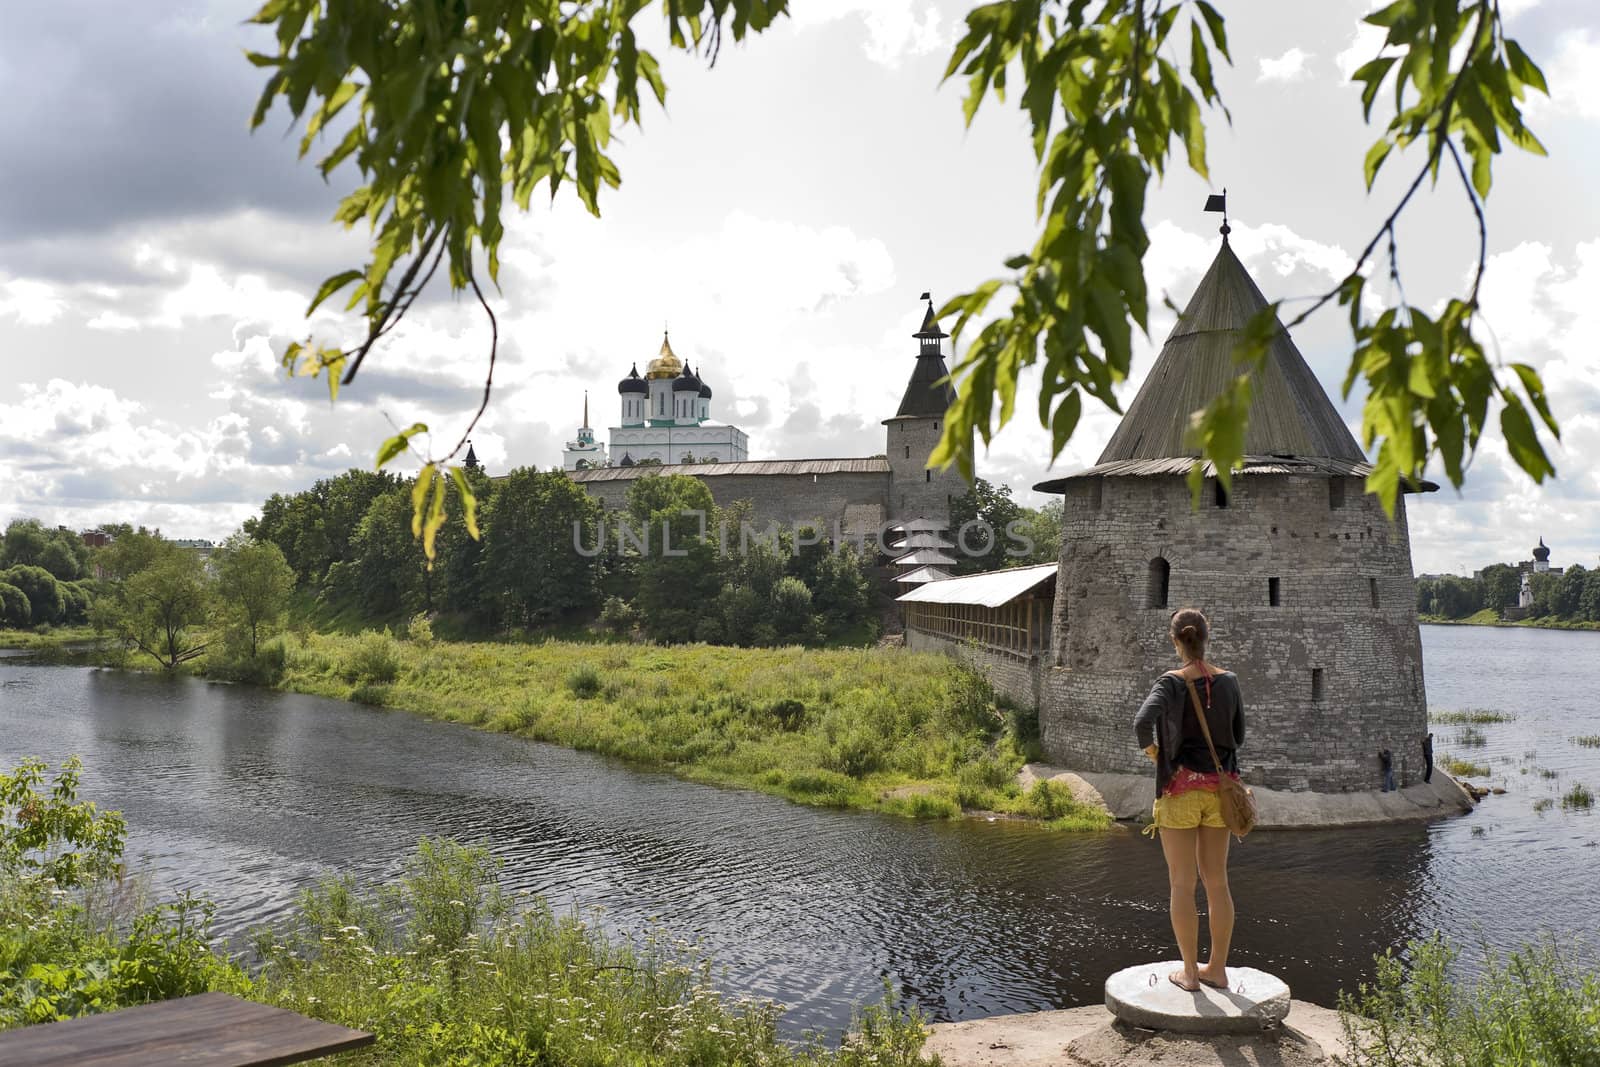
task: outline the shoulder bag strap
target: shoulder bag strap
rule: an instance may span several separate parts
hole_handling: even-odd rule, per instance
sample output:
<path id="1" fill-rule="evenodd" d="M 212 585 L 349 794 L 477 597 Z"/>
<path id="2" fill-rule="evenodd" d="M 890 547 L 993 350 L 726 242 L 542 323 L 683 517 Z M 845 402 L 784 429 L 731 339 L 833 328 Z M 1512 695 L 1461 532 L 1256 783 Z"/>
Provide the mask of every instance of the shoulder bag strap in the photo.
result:
<path id="1" fill-rule="evenodd" d="M 1183 677 L 1189 693 L 1215 768 L 1220 775 L 1223 771 L 1217 752 L 1214 745 L 1204 709 L 1201 704 L 1197 690 L 1192 679 Z"/>

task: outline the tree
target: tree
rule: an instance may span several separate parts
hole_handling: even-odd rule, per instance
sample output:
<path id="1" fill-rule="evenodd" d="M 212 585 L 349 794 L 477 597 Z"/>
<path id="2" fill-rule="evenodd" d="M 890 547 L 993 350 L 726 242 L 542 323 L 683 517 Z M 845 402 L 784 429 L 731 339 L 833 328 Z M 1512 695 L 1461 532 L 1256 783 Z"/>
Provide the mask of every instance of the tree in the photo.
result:
<path id="1" fill-rule="evenodd" d="M 1484 606 L 1502 614 L 1508 609 L 1517 606 L 1520 598 L 1521 574 L 1514 566 L 1497 562 L 1481 570 L 1482 597 Z"/>
<path id="2" fill-rule="evenodd" d="M 1582 565 L 1576 564 L 1567 568 L 1560 577 L 1554 588 L 1552 605 L 1554 614 L 1567 618 L 1580 617 L 1580 606 L 1584 594 L 1588 573 Z"/>
<path id="3" fill-rule="evenodd" d="M 1009 554 L 1015 547 L 1006 534 L 1010 524 L 1023 519 L 1024 509 L 1013 500 L 1011 487 L 1003 485 L 997 486 L 979 477 L 967 492 L 953 501 L 950 510 L 950 527 L 957 545 L 954 553 L 958 559 L 955 571 L 962 574 L 990 571 L 1016 565 L 1020 562 Z"/>
<path id="4" fill-rule="evenodd" d="M 0 572 L 0 581 L 19 589 L 27 598 L 31 609 L 32 624 L 53 623 L 61 621 L 66 609 L 66 602 L 59 584 L 54 576 L 42 567 L 30 565 L 17 565 Z"/>
<path id="5" fill-rule="evenodd" d="M 49 529 L 37 520 L 24 518 L 10 522 L 0 543 L 0 568 L 23 565 L 43 567 L 60 581 L 73 581 L 82 576 L 88 559 L 88 549 L 79 536 L 63 528 Z"/>
<path id="6" fill-rule="evenodd" d="M 0 566 L 37 565 L 45 548 L 50 541 L 49 533 L 38 520 L 25 518 L 13 520 L 7 525 L 3 540 L 0 544 Z"/>
<path id="7" fill-rule="evenodd" d="M 214 554 L 212 561 L 215 568 L 217 601 L 227 622 L 248 636 L 248 652 L 252 659 L 258 655 L 261 637 L 283 617 L 294 583 L 294 573 L 276 544 L 256 540 L 243 533 L 237 533 L 224 541 Z"/>
<path id="8" fill-rule="evenodd" d="M 505 193 L 522 209 L 546 182 L 552 197 L 564 181 L 596 216 L 601 189 L 622 179 L 607 150 L 614 122 L 639 124 L 644 87 L 662 104 L 667 93 L 655 56 L 639 48 L 631 20 L 653 5 L 646 0 L 609 0 L 576 6 L 513 0 L 485 10 L 472 5 L 428 5 L 425 19 L 386 0 L 353 0 L 325 10 L 320 0 L 267 0 L 253 20 L 274 29 L 277 51 L 248 57 L 270 72 L 252 121 L 258 126 L 280 96 L 305 127 L 302 157 L 331 122 L 344 132 L 318 165 L 324 176 L 351 161 L 363 179 L 335 214 L 346 227 L 368 221 L 369 262 L 325 279 L 307 313 L 345 288 L 365 319 L 365 338 L 350 350 L 309 342 L 289 346 L 282 359 L 290 372 L 327 376 L 331 396 L 353 379 L 374 347 L 403 318 L 447 258 L 449 287 L 476 297 L 492 329 L 480 418 L 492 388 L 499 329 L 479 283 L 478 263 L 497 281 Z M 1209 3 L 1041 0 L 1037 3 L 985 3 L 970 12 L 945 74 L 967 79 L 966 119 L 1008 86 L 1027 115 L 1040 171 L 1040 235 L 1032 249 L 1006 260 L 1007 272 L 944 305 L 958 337 L 1006 290 L 1011 307 L 982 327 L 954 373 L 963 383 L 934 459 L 970 470 L 975 438 L 987 441 L 1013 417 L 1023 370 L 1043 363 L 1038 409 L 1058 455 L 1078 426 L 1086 396 L 1116 410 L 1115 385 L 1128 376 L 1134 328 L 1148 333 L 1144 211 L 1149 183 L 1163 176 L 1178 145 L 1191 169 L 1206 178 L 1206 111 L 1228 117 L 1212 77 L 1217 62 L 1231 62 L 1224 20 Z M 1286 324 L 1288 330 L 1331 303 L 1348 309 L 1354 346 L 1345 388 L 1364 387 L 1363 442 L 1377 457 L 1367 486 L 1390 508 L 1435 455 L 1459 487 L 1495 404 L 1512 459 L 1537 482 L 1553 473 L 1543 439 L 1559 432 L 1536 371 L 1487 358 L 1477 335 L 1479 285 L 1488 254 L 1483 202 L 1504 143 L 1537 155 L 1545 151 L 1522 120 L 1526 93 L 1548 91 L 1540 69 L 1505 32 L 1496 0 L 1398 0 L 1364 18 L 1387 33 L 1380 54 L 1354 72 L 1367 122 L 1382 90 L 1393 89 L 1393 113 L 1363 163 L 1368 190 L 1387 161 L 1413 147 L 1420 153 L 1415 176 L 1345 277 Z M 1374 316 L 1364 306 L 1381 295 L 1366 276 L 1382 257 L 1399 280 L 1397 222 L 1428 177 L 1458 179 L 1480 236 L 1469 290 L 1434 309 L 1411 306 L 1397 282 L 1392 303 Z M 1190 443 L 1227 489 L 1242 453 L 1253 376 L 1280 327 L 1275 304 L 1253 321 L 1237 349 L 1238 377 L 1194 417 Z M 716 57 L 727 25 L 736 41 L 788 14 L 786 0 L 672 0 L 664 5 L 670 46 Z M 444 512 L 446 475 L 464 485 L 451 459 L 463 449 L 472 425 L 448 453 L 424 456 L 414 508 L 428 556 Z M 379 467 L 406 451 L 429 428 L 418 422 L 379 448 Z M 1185 29 L 1190 41 L 1186 66 L 1171 36 Z M 1198 496 L 1205 471 L 1197 461 L 1190 480 Z"/>
<path id="9" fill-rule="evenodd" d="M 1587 572 L 1581 597 L 1579 613 L 1581 618 L 1588 621 L 1600 621 L 1600 569 Z"/>
<path id="10" fill-rule="evenodd" d="M 431 579 L 427 560 L 414 540 L 410 489 L 402 486 L 373 497 L 349 539 L 347 558 L 331 563 L 323 584 L 326 592 L 343 605 L 356 606 L 368 617 L 406 615 L 429 606 Z"/>
<path id="11" fill-rule="evenodd" d="M 15 627 L 25 627 L 31 625 L 31 604 L 26 594 L 19 588 L 0 579 L 0 623 Z"/>
<path id="12" fill-rule="evenodd" d="M 1437 581 L 1434 592 L 1436 612 L 1447 618 L 1456 619 L 1472 615 L 1482 607 L 1482 593 L 1479 584 L 1469 579 L 1453 576 L 1444 576 Z"/>
<path id="13" fill-rule="evenodd" d="M 145 653 L 169 671 L 203 654 L 208 643 L 197 639 L 195 630 L 207 617 L 211 592 L 202 560 L 197 553 L 168 542 L 157 540 L 157 550 L 144 568 L 124 578 L 111 594 L 96 602 L 96 619 L 100 626 L 115 633 L 129 649 Z"/>
<path id="14" fill-rule="evenodd" d="M 483 528 L 484 544 L 480 572 L 482 590 L 495 606 L 495 614 L 506 624 L 514 626 L 540 625 L 599 608 L 598 557 L 582 555 L 598 545 L 601 506 L 562 472 L 519 467 L 499 482 L 485 514 Z"/>
<path id="15" fill-rule="evenodd" d="M 1032 544 L 1032 550 L 1012 558 L 1010 565 L 1053 563 L 1059 560 L 1063 533 L 1064 499 L 1057 497 L 1037 509 L 1024 509 L 1020 519 L 1020 535 Z M 1013 547 L 1020 552 L 1026 545 L 1019 543 Z"/>

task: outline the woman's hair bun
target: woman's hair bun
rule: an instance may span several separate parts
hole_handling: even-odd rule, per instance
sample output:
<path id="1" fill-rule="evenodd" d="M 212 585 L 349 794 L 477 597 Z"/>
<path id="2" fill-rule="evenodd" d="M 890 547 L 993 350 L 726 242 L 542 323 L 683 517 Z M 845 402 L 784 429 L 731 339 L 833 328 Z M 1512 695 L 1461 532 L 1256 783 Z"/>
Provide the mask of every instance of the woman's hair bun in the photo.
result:
<path id="1" fill-rule="evenodd" d="M 1186 639 L 1191 640 L 1198 638 L 1199 634 L 1197 628 L 1192 624 L 1183 626 L 1179 633 L 1179 636 Z"/>

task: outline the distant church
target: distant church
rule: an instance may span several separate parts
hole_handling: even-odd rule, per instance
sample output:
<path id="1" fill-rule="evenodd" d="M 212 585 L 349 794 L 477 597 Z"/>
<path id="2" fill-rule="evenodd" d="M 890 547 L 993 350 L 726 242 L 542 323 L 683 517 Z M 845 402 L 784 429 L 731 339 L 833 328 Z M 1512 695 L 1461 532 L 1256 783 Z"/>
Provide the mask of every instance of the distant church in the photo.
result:
<path id="1" fill-rule="evenodd" d="M 749 501 L 755 523 L 810 524 L 831 536 L 872 537 L 887 525 L 919 520 L 931 531 L 947 528 L 951 502 L 970 488 L 955 469 L 930 469 L 928 459 L 941 437 L 945 413 L 955 397 L 942 347 L 947 334 L 937 324 L 930 298 L 921 328 L 913 335 L 918 345 L 908 382 L 895 414 L 885 419 L 885 452 L 865 457 L 750 460 L 748 437 L 740 428 L 711 422 L 712 387 L 675 354 L 667 337 L 641 378 L 636 364 L 618 384 L 620 423 L 608 429 L 609 450 L 596 440 L 585 401 L 584 424 L 563 453 L 563 469 L 609 510 L 623 507 L 628 486 L 639 476 L 655 473 L 687 474 L 704 480 L 719 507 Z"/>
<path id="2" fill-rule="evenodd" d="M 647 366 L 645 377 L 640 377 L 636 363 L 618 385 L 620 404 L 619 424 L 609 429 L 609 456 L 621 466 L 631 466 L 645 459 L 665 463 L 742 461 L 748 458 L 748 436 L 736 426 L 712 424 L 710 410 L 713 392 L 710 386 L 673 352 L 668 335 L 664 334 L 660 352 Z M 607 449 L 597 443 L 589 423 L 586 395 L 583 426 L 579 428 L 577 440 L 568 443 L 563 459 L 564 470 L 607 466 Z"/>

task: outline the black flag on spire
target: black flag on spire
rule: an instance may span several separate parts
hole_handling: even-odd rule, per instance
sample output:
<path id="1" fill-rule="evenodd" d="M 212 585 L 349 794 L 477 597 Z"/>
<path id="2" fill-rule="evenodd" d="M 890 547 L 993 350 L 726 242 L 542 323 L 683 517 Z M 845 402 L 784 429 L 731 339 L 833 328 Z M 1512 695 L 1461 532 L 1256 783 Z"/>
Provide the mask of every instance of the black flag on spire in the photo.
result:
<path id="1" fill-rule="evenodd" d="M 919 299 L 929 300 L 931 303 L 931 292 L 923 292 L 919 297 Z"/>
<path id="2" fill-rule="evenodd" d="M 1213 194 L 1209 195 L 1204 208 L 1204 212 L 1220 212 L 1226 214 L 1226 190 L 1221 194 Z"/>

